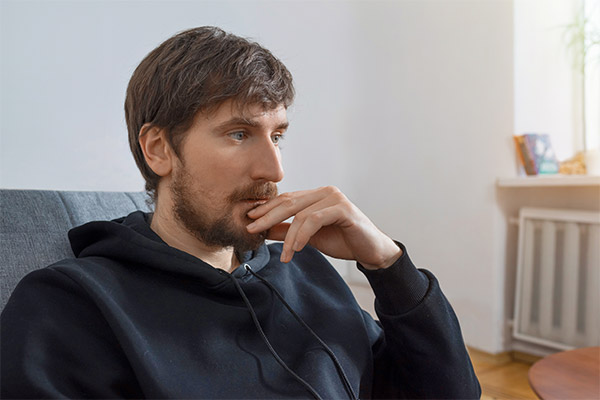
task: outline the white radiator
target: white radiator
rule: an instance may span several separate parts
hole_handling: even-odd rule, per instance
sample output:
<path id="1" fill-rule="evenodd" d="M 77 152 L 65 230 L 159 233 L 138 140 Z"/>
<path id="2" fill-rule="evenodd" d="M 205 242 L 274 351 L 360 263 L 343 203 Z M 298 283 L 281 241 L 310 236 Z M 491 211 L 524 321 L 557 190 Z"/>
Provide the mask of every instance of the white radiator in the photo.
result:
<path id="1" fill-rule="evenodd" d="M 531 208 L 524 208 L 520 210 L 519 225 L 519 238 L 514 325 L 513 332 L 514 337 L 521 340 L 554 348 L 564 350 L 580 347 L 600 345 L 600 213 L 582 211 Z"/>

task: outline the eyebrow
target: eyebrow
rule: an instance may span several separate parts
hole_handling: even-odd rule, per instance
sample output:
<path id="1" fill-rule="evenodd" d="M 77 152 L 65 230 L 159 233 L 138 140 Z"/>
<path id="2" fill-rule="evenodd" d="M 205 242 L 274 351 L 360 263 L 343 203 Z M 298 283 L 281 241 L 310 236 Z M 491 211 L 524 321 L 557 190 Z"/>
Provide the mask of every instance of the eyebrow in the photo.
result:
<path id="1" fill-rule="evenodd" d="M 240 117 L 235 117 L 231 119 L 224 122 L 220 124 L 215 127 L 216 130 L 221 130 L 226 129 L 230 127 L 242 125 L 253 127 L 257 127 L 260 125 L 258 122 L 244 118 Z M 286 130 L 289 126 L 289 121 L 286 120 L 278 125 L 276 128 L 278 130 Z"/>

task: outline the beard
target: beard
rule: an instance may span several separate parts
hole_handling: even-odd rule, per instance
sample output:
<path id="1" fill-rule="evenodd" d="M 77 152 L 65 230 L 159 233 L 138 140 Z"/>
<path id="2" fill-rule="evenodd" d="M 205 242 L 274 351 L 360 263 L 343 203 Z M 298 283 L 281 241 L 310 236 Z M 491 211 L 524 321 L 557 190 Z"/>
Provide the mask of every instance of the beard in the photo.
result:
<path id="1" fill-rule="evenodd" d="M 252 234 L 247 231 L 246 226 L 254 220 L 245 215 L 249 210 L 244 208 L 238 217 L 240 222 L 236 223 L 235 218 L 235 205 L 242 200 L 272 198 L 277 196 L 277 185 L 271 182 L 256 183 L 237 189 L 225 199 L 220 211 L 210 212 L 217 204 L 201 204 L 202 199 L 209 198 L 204 193 L 194 190 L 194 181 L 190 174 L 182 167 L 175 172 L 170 187 L 174 204 L 174 214 L 177 220 L 192 234 L 203 243 L 210 247 L 233 247 L 238 254 L 256 249 L 263 244 L 267 236 L 268 231 Z"/>

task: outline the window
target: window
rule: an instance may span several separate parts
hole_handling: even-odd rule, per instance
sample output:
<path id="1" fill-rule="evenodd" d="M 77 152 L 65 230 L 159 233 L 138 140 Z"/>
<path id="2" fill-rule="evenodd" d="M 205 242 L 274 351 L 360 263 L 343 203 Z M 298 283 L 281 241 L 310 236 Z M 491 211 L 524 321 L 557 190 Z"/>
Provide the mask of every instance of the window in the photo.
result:
<path id="1" fill-rule="evenodd" d="M 582 150 L 585 142 L 588 149 L 600 149 L 600 48 L 600 43 L 592 46 L 586 58 L 585 79 L 577 65 L 577 46 L 569 43 L 573 33 L 573 25 L 583 20 L 580 13 L 584 10 L 587 23 L 588 43 L 592 40 L 600 40 L 600 0 L 579 0 L 575 1 L 553 0 L 514 0 L 514 82 L 515 134 L 530 133 L 549 133 L 559 160 L 565 160 Z M 583 116 L 585 98 L 585 123 Z"/>

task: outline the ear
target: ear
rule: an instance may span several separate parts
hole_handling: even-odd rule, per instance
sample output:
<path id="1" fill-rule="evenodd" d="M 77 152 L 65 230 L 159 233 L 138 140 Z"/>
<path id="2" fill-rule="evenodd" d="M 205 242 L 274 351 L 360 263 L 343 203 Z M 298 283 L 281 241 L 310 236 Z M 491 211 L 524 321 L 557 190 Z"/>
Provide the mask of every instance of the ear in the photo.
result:
<path id="1" fill-rule="evenodd" d="M 141 127 L 139 135 L 139 144 L 149 167 L 159 176 L 164 177 L 170 174 L 173 168 L 173 164 L 176 157 L 169 144 L 164 129 L 146 123 Z"/>

